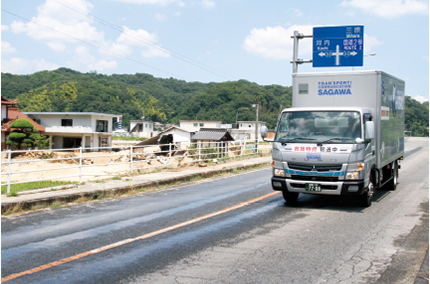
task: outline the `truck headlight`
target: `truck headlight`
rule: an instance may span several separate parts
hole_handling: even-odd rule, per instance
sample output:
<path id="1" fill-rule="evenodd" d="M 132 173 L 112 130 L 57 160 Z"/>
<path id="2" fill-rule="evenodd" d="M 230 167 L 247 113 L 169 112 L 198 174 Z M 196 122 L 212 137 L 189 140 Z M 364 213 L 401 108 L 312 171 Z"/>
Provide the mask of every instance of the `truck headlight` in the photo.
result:
<path id="1" fill-rule="evenodd" d="M 360 178 L 360 174 L 364 168 L 364 164 L 362 163 L 358 163 L 354 164 L 348 165 L 345 178 L 347 180 L 357 180 L 362 179 L 364 178 Z"/>
<path id="2" fill-rule="evenodd" d="M 274 176 L 279 177 L 285 177 L 285 171 L 284 169 L 280 169 L 274 168 L 273 171 Z"/>

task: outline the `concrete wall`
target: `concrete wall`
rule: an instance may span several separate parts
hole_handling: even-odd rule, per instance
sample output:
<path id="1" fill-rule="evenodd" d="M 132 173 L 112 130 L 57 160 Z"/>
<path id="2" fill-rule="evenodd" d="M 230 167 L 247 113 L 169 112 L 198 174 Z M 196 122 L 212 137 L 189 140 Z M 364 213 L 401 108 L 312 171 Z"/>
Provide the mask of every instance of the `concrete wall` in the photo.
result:
<path id="1" fill-rule="evenodd" d="M 96 124 L 97 120 L 104 120 L 108 122 L 108 126 L 107 133 L 112 133 L 113 124 L 111 116 L 96 115 L 92 114 L 84 115 L 76 115 L 64 113 L 64 114 L 48 114 L 29 114 L 28 116 L 31 118 L 35 118 L 40 119 L 40 124 L 46 128 L 46 132 L 69 132 L 73 133 L 84 132 L 96 132 Z M 73 119 L 73 126 L 62 126 L 62 119 Z"/>
<path id="2" fill-rule="evenodd" d="M 192 132 L 196 132 L 200 130 L 200 128 L 221 128 L 222 122 L 220 121 L 185 121 L 181 120 L 183 121 L 179 121 L 179 127 L 185 130 Z"/>

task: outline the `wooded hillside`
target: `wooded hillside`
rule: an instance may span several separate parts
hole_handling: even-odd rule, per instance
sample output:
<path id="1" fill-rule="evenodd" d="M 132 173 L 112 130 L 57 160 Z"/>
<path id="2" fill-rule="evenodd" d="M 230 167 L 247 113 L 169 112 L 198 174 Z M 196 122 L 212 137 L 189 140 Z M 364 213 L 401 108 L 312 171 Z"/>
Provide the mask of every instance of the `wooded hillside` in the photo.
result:
<path id="1" fill-rule="evenodd" d="M 181 120 L 218 120 L 228 124 L 235 124 L 236 120 L 240 121 L 255 120 L 255 110 L 252 106 L 258 96 L 260 104 L 260 114 L 259 119 L 266 122 L 269 128 L 274 128 L 280 109 L 291 106 L 292 88 L 278 85 L 263 86 L 244 80 L 215 83 L 188 82 L 171 78 L 169 79 L 156 78 L 151 75 L 138 73 L 133 75 L 122 74 L 104 75 L 93 72 L 89 73 L 82 73 L 66 68 L 60 68 L 53 71 L 43 71 L 28 75 L 15 75 L 2 72 L 1 81 L 2 96 L 16 100 L 20 103 L 19 107 L 21 111 L 82 112 L 96 112 L 123 115 L 123 124 L 126 128 L 131 120 L 141 119 L 143 109 L 147 120 L 176 124 Z M 418 135 L 428 135 L 428 103 L 421 104 L 407 96 L 406 101 L 406 125 Z"/>

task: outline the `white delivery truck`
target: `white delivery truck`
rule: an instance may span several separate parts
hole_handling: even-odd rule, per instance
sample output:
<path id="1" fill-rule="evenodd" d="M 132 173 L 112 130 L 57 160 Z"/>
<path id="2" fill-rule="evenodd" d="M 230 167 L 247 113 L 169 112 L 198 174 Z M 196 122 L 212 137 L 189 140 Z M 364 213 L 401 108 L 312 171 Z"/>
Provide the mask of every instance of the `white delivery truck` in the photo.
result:
<path id="1" fill-rule="evenodd" d="M 297 203 L 299 193 L 350 196 L 356 196 L 362 206 L 367 207 L 371 205 L 374 190 L 383 186 L 392 190 L 396 188 L 398 176 L 399 162 L 404 156 L 404 98 L 405 82 L 381 71 L 354 71 L 350 72 L 293 73 L 293 93 L 292 108 L 283 109 L 278 119 L 273 145 L 272 164 L 273 172 L 272 189 L 282 191 L 287 204 Z M 267 136 L 267 128 L 263 128 L 261 132 L 263 137 Z"/>

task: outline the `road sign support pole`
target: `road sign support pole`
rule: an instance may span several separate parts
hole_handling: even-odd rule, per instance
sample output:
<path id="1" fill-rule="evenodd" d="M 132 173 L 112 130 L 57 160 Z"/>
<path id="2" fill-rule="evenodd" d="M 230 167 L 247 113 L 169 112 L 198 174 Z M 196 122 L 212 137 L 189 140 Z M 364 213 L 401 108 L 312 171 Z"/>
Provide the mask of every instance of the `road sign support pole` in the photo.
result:
<path id="1" fill-rule="evenodd" d="M 293 38 L 294 39 L 293 48 L 293 59 L 291 62 L 293 65 L 293 73 L 297 73 L 298 71 L 298 65 L 304 63 L 312 63 L 312 60 L 308 60 L 298 59 L 298 52 L 299 44 L 299 40 L 305 38 L 311 38 L 314 36 L 310 35 L 304 35 L 300 33 L 298 32 L 300 31 L 294 31 L 294 35 L 290 38 Z"/>

